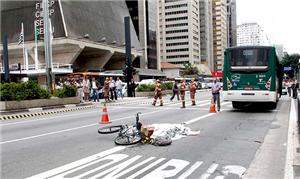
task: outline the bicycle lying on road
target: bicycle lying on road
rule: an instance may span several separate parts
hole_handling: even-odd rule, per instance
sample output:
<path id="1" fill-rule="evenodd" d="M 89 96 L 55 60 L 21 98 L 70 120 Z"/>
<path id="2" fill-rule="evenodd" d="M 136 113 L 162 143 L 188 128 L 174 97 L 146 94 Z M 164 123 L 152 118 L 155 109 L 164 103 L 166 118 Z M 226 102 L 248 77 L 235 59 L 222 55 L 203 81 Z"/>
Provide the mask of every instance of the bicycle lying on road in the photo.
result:
<path id="1" fill-rule="evenodd" d="M 136 121 L 135 125 L 131 126 L 126 125 L 128 124 L 123 125 L 119 125 L 109 126 L 103 127 L 98 129 L 98 133 L 101 134 L 107 134 L 119 132 L 118 136 L 114 139 L 115 144 L 122 145 L 130 145 L 139 143 L 142 139 L 141 131 L 142 123 L 139 122 L 139 114 L 141 114 L 141 112 L 138 112 L 136 115 Z"/>

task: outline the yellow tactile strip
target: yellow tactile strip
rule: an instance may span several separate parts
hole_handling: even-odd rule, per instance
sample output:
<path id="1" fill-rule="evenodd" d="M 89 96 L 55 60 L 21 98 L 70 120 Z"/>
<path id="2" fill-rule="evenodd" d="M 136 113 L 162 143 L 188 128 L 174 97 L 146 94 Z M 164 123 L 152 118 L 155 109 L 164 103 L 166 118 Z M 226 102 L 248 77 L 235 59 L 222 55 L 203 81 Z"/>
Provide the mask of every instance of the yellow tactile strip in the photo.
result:
<path id="1" fill-rule="evenodd" d="M 65 108 L 53 111 L 48 111 L 32 113 L 24 114 L 5 115 L 1 116 L 0 119 L 3 120 L 17 119 L 21 118 L 25 118 L 39 116 L 54 114 L 58 114 L 58 113 L 74 111 L 90 108 L 94 108 L 95 106 L 93 105 L 89 105 L 91 106 L 85 106 L 73 108 Z"/>

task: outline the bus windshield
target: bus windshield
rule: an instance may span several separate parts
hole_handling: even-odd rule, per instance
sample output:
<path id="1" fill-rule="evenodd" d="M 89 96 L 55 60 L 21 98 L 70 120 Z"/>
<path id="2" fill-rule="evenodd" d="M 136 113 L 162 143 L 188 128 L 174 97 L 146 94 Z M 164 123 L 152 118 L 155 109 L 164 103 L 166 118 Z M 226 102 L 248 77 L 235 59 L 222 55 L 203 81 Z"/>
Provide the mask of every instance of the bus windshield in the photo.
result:
<path id="1" fill-rule="evenodd" d="M 235 70 L 233 71 L 240 70 L 266 70 L 268 67 L 269 61 L 270 49 L 262 48 L 238 48 L 236 49 L 230 49 L 228 53 L 229 57 L 229 63 L 231 67 L 231 70 Z"/>

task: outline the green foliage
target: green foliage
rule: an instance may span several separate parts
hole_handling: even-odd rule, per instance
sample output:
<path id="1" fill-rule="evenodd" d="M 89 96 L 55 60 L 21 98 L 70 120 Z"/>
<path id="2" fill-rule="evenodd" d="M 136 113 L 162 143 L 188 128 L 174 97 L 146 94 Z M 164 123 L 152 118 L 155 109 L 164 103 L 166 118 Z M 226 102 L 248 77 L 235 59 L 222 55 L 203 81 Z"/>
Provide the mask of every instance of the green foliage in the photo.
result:
<path id="1" fill-rule="evenodd" d="M 283 66 L 290 66 L 295 69 L 299 68 L 298 67 L 298 62 L 300 58 L 300 54 L 296 54 L 288 55 L 290 54 L 285 54 L 282 61 Z"/>
<path id="2" fill-rule="evenodd" d="M 184 69 L 182 73 L 182 75 L 199 75 L 199 71 L 198 68 L 190 63 L 186 63 L 185 65 L 184 63 Z"/>
<path id="3" fill-rule="evenodd" d="M 17 83 L 11 82 L 13 83 L 1 83 L 0 86 L 0 91 L 1 101 L 11 101 L 15 100 L 19 101 L 24 100 L 41 99 L 45 99 L 50 98 L 50 93 L 45 89 L 44 89 L 38 84 L 34 81 L 29 80 L 31 81 Z"/>
<path id="4" fill-rule="evenodd" d="M 156 86 L 155 84 L 151 84 L 147 85 L 146 84 L 142 84 L 138 86 L 137 91 L 138 92 L 147 92 L 154 91 Z M 173 82 L 165 82 L 167 83 L 162 83 L 161 86 L 162 90 L 171 90 L 173 85 Z"/>
<path id="5" fill-rule="evenodd" d="M 62 98 L 65 97 L 72 97 L 76 96 L 76 91 L 77 91 L 75 86 L 70 85 L 66 85 L 61 89 L 59 89 L 55 90 L 54 95 L 55 96 Z"/>

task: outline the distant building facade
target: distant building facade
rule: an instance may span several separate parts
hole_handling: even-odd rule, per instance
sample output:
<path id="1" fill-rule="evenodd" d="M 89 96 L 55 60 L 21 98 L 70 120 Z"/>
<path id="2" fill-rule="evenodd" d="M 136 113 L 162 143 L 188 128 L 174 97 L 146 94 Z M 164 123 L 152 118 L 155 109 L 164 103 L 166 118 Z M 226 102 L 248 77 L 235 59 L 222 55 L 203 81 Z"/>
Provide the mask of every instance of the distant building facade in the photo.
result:
<path id="1" fill-rule="evenodd" d="M 237 45 L 237 30 L 236 13 L 236 0 L 227 0 L 227 19 L 228 41 L 228 47 L 238 46 Z"/>
<path id="2" fill-rule="evenodd" d="M 214 67 L 214 71 L 222 71 L 223 67 L 224 52 L 225 50 L 228 46 L 228 33 L 227 26 L 228 28 L 227 22 L 228 24 L 227 17 L 227 0 L 213 0 L 212 3 L 212 11 L 213 15 L 212 19 L 213 27 L 213 51 Z"/>
<path id="3" fill-rule="evenodd" d="M 199 0 L 158 0 L 158 9 L 159 17 L 158 30 L 158 57 L 161 62 L 168 62 L 174 64 L 182 65 L 186 63 L 196 64 L 196 65 L 201 63 L 200 40 L 200 25 L 199 4 Z"/>
<path id="4" fill-rule="evenodd" d="M 244 23 L 242 24 L 237 26 L 237 44 L 238 46 L 257 45 L 263 45 L 267 46 L 271 45 L 270 41 L 267 35 L 259 24 L 255 23 Z"/>
<path id="5" fill-rule="evenodd" d="M 212 72 L 214 68 L 213 53 L 213 48 L 212 23 L 212 1 L 210 0 L 200 0 L 199 3 L 200 26 L 200 38 L 201 64 L 202 64 L 206 65 Z"/>
<path id="6" fill-rule="evenodd" d="M 126 4 L 128 7 L 134 27 L 141 45 L 139 50 L 143 55 L 135 61 L 135 65 L 141 68 L 160 69 L 160 63 L 157 57 L 157 44 L 156 40 L 157 28 L 157 1 L 147 0 L 143 1 L 137 0 L 126 0 Z M 137 47 L 132 47 L 135 48 Z"/>

